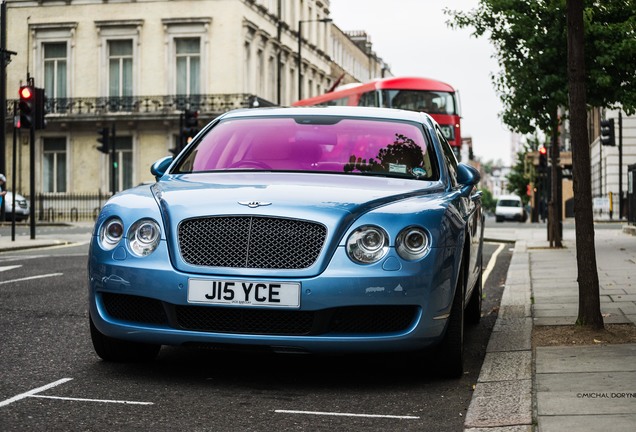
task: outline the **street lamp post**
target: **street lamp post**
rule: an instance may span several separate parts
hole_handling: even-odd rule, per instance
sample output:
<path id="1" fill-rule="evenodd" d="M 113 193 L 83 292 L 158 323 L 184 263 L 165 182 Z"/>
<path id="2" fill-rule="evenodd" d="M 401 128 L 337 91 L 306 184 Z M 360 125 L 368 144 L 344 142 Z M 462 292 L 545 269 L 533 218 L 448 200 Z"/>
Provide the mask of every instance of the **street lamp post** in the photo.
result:
<path id="1" fill-rule="evenodd" d="M 298 22 L 298 100 L 302 100 L 302 56 L 301 52 L 302 48 L 302 24 L 312 22 L 320 22 L 325 23 L 332 22 L 332 18 L 324 18 L 320 19 L 300 20 Z"/>

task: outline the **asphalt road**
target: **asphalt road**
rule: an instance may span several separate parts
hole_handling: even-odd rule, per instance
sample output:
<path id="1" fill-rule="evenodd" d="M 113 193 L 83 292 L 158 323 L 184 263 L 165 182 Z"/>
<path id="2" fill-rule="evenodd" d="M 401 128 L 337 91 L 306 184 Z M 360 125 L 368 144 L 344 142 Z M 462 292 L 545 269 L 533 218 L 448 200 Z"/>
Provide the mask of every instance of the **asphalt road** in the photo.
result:
<path id="1" fill-rule="evenodd" d="M 87 246 L 33 250 L 0 254 L 0 431 L 70 431 L 186 430 L 195 431 L 375 431 L 379 430 L 426 431 L 462 431 L 464 419 L 481 366 L 490 334 L 494 325 L 510 258 L 510 245 L 486 243 L 484 263 L 490 276 L 485 280 L 484 317 L 480 325 L 468 328 L 466 334 L 466 374 L 459 380 L 440 379 L 427 362 L 407 355 L 328 356 L 268 355 L 198 351 L 163 347 L 158 360 L 150 364 L 116 364 L 103 362 L 93 352 L 88 329 L 86 275 Z M 492 255 L 496 255 L 496 266 L 487 266 Z"/>

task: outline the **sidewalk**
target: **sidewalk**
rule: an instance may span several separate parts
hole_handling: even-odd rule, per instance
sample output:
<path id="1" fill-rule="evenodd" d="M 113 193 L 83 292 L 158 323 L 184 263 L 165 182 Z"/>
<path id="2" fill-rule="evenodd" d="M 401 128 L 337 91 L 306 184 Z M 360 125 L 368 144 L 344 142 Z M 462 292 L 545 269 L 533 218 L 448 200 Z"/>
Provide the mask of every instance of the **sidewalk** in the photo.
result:
<path id="1" fill-rule="evenodd" d="M 465 430 L 471 432 L 540 432 L 585 431 L 619 432 L 636 430 L 636 344 L 538 347 L 533 354 L 531 344 L 532 326 L 544 326 L 574 324 L 578 313 L 578 298 L 577 269 L 574 230 L 564 230 L 563 249 L 550 249 L 547 241 L 545 224 L 530 228 L 515 229 L 498 226 L 486 229 L 486 237 L 493 240 L 516 240 L 497 321 L 490 339 L 485 359 L 465 421 Z M 605 323 L 636 323 L 636 237 L 619 229 L 595 229 L 596 258 L 600 285 L 601 308 Z"/>
<path id="2" fill-rule="evenodd" d="M 12 240 L 10 232 L 10 224 L 5 222 L 0 227 L 2 231 L 0 238 L 0 252 L 6 252 L 31 249 L 47 247 L 61 246 L 79 243 L 85 243 L 89 241 L 92 228 L 94 224 L 91 222 L 81 222 L 68 224 L 69 232 L 65 233 L 51 233 L 42 232 L 47 225 L 38 225 L 36 232 L 36 239 L 31 239 L 29 233 L 29 227 L 26 225 L 21 225 L 16 228 L 15 240 Z M 84 233 L 79 233 L 78 228 L 85 231 Z"/>

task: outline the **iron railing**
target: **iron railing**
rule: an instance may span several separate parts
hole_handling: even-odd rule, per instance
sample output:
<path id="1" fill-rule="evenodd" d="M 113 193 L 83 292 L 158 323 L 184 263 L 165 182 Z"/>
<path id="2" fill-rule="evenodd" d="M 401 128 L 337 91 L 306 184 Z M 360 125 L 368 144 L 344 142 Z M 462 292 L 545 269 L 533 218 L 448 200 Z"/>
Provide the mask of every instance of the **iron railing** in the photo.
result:
<path id="1" fill-rule="evenodd" d="M 166 115 L 179 113 L 187 109 L 199 111 L 204 114 L 219 114 L 233 109 L 271 106 L 275 104 L 253 94 L 202 94 L 200 95 L 179 95 L 112 97 L 47 98 L 45 104 L 46 113 L 52 118 L 63 117 L 99 116 L 122 113 L 128 114 L 133 113 L 144 115 Z M 15 100 L 8 100 L 6 105 L 8 120 L 12 115 Z"/>
<path id="2" fill-rule="evenodd" d="M 109 193 L 100 192 L 98 193 L 67 193 L 63 194 L 55 193 L 38 193 L 35 200 L 28 199 L 32 207 L 31 214 L 35 216 L 37 221 L 44 222 L 68 222 L 91 221 L 95 221 L 103 205 L 112 195 Z"/>

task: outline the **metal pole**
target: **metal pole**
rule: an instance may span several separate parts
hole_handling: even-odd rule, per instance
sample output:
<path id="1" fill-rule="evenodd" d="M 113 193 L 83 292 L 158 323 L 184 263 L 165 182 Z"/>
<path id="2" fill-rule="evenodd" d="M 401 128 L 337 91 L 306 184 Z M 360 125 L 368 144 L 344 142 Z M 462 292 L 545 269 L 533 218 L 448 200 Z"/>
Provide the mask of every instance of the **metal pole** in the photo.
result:
<path id="1" fill-rule="evenodd" d="M 116 127 L 114 122 L 111 128 L 111 135 L 110 139 L 111 147 L 111 177 L 112 193 L 113 195 L 117 192 L 116 177 L 117 170 L 116 165 L 116 155 L 117 157 L 116 148 Z"/>
<path id="2" fill-rule="evenodd" d="M 299 20 L 298 23 L 298 100 L 302 100 L 302 58 L 301 54 L 302 44 L 302 20 Z"/>
<path id="3" fill-rule="evenodd" d="M 16 118 L 18 115 L 18 102 L 14 100 L 13 107 L 13 136 L 12 163 L 12 204 L 13 214 L 12 218 L 11 239 L 13 241 L 15 241 L 15 218 L 16 214 L 15 209 L 16 185 L 16 178 L 17 156 L 17 139 L 18 131 L 16 123 Z M 34 201 L 31 197 L 31 208 L 34 204 Z"/>
<path id="4" fill-rule="evenodd" d="M 282 36 L 282 0 L 278 0 L 277 5 L 277 37 L 276 39 L 279 46 L 277 53 L 276 79 L 277 97 L 277 104 L 282 106 L 282 88 L 281 90 L 282 82 L 281 78 L 282 64 L 282 51 L 280 48 Z"/>
<path id="5" fill-rule="evenodd" d="M 623 199 L 623 190 L 622 175 L 623 157 L 622 144 L 623 138 L 622 129 L 623 131 L 622 124 L 622 111 L 619 111 L 618 119 L 619 131 L 619 141 L 618 145 L 619 149 L 619 206 L 619 221 L 623 215 L 623 209 L 622 205 Z"/>
<path id="6" fill-rule="evenodd" d="M 35 197 L 35 171 L 36 167 L 35 162 L 35 133 L 34 124 L 32 124 L 29 130 L 30 138 L 29 155 L 30 173 L 29 177 L 30 185 L 30 195 L 31 199 L 30 216 L 30 238 L 35 240 L 36 236 L 35 215 L 34 209 Z"/>
<path id="7" fill-rule="evenodd" d="M 0 66 L 0 119 L 3 121 L 0 121 L 0 173 L 6 173 L 6 161 L 5 157 L 6 139 L 5 123 L 6 111 L 6 68 L 8 60 L 11 56 L 6 51 L 6 27 L 7 23 L 6 16 L 6 2 L 2 1 L 0 8 L 0 60 L 2 64 Z M 4 216 L 4 211 L 0 209 L 0 213 Z"/>

